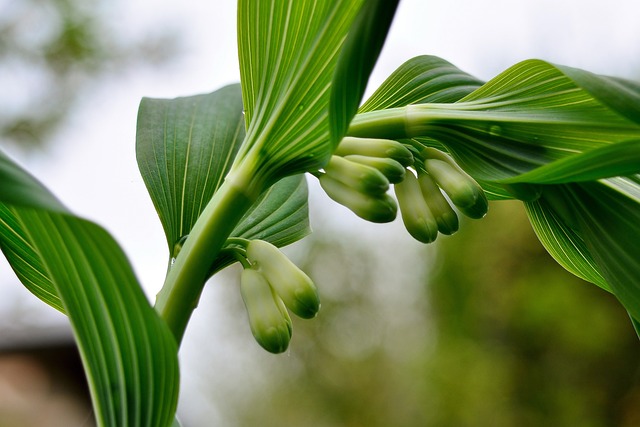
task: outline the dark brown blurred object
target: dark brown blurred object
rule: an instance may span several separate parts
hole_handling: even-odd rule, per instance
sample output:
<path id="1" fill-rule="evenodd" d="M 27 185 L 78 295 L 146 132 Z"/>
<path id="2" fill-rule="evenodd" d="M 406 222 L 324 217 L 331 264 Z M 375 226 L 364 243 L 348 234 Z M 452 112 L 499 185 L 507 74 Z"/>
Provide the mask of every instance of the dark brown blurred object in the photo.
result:
<path id="1" fill-rule="evenodd" d="M 79 355 L 74 343 L 70 342 L 40 347 L 24 348 L 17 348 L 0 352 L 0 427 L 91 427 L 95 425 L 87 386 Z"/>

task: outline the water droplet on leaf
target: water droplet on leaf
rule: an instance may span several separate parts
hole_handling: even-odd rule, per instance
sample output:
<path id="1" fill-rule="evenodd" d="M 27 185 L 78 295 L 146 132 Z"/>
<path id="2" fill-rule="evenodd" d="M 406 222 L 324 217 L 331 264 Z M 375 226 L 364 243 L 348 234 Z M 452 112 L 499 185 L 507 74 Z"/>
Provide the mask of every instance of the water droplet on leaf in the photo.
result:
<path id="1" fill-rule="evenodd" d="M 180 238 L 177 243 L 174 244 L 173 250 L 171 255 L 172 257 L 172 263 L 173 265 L 173 260 L 177 257 L 189 235 L 185 235 Z"/>
<path id="2" fill-rule="evenodd" d="M 491 125 L 489 129 L 489 133 L 493 136 L 501 136 L 502 134 L 502 128 L 498 125 Z"/>

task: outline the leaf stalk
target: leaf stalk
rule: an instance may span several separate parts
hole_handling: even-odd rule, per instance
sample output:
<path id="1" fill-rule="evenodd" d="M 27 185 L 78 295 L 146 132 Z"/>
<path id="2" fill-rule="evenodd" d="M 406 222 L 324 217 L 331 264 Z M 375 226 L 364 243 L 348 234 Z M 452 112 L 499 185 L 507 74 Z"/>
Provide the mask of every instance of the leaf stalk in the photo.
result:
<path id="1" fill-rule="evenodd" d="M 233 178 L 229 176 L 215 193 L 198 219 L 168 273 L 163 286 L 157 296 L 155 308 L 167 323 L 178 343 L 180 343 L 191 315 L 197 306 L 212 265 L 234 228 L 257 199 L 252 195 L 248 195 L 244 186 L 237 184 L 250 181 L 252 168 L 245 167 L 235 172 Z M 238 179 L 241 175 L 250 180 Z"/>

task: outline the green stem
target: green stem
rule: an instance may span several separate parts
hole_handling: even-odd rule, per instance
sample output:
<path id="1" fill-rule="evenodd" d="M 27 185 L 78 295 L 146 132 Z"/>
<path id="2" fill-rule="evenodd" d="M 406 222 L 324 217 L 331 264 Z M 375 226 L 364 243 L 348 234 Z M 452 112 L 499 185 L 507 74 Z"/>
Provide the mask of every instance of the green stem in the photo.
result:
<path id="1" fill-rule="evenodd" d="M 419 104 L 362 113 L 357 114 L 352 121 L 348 130 L 347 136 L 367 138 L 404 139 L 429 135 L 437 127 L 444 124 L 461 124 L 479 122 L 490 132 L 493 125 L 521 124 L 525 123 L 538 126 L 563 125 L 570 125 L 580 127 L 593 125 L 580 117 L 569 118 L 558 115 L 541 115 L 528 112 L 495 109 L 497 104 L 473 102 Z"/>
<path id="2" fill-rule="evenodd" d="M 244 183 L 250 180 L 251 172 L 240 174 L 240 170 L 233 175 L 234 179 L 228 178 L 216 192 L 198 219 L 169 271 L 162 289 L 157 296 L 155 308 L 167 323 L 179 344 L 182 338 L 188 322 L 194 309 L 196 308 L 213 262 L 234 228 L 255 201 L 255 197 L 247 195 Z"/>
<path id="3" fill-rule="evenodd" d="M 352 121 L 348 130 L 347 136 L 367 138 L 396 139 L 407 138 L 406 131 L 407 112 L 406 108 L 396 108 L 381 110 L 357 114 Z"/>

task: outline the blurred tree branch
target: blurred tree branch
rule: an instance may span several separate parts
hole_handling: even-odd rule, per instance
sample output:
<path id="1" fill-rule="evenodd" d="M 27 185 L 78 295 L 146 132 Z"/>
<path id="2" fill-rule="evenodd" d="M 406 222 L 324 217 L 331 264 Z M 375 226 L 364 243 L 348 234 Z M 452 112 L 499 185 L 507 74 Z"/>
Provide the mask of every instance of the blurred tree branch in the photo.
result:
<path id="1" fill-rule="evenodd" d="M 61 0 L 53 1 L 31 0 L 0 2 L 0 78 L 3 88 L 3 98 L 0 102 L 0 138 L 6 143 L 25 149 L 29 149 L 44 144 L 60 127 L 79 100 L 103 78 L 128 71 L 135 67 L 163 65 L 177 53 L 180 41 L 174 32 L 163 28 L 159 34 L 149 30 L 140 36 L 133 37 L 118 30 L 117 23 L 112 22 L 109 14 L 119 6 L 106 0 Z"/>

